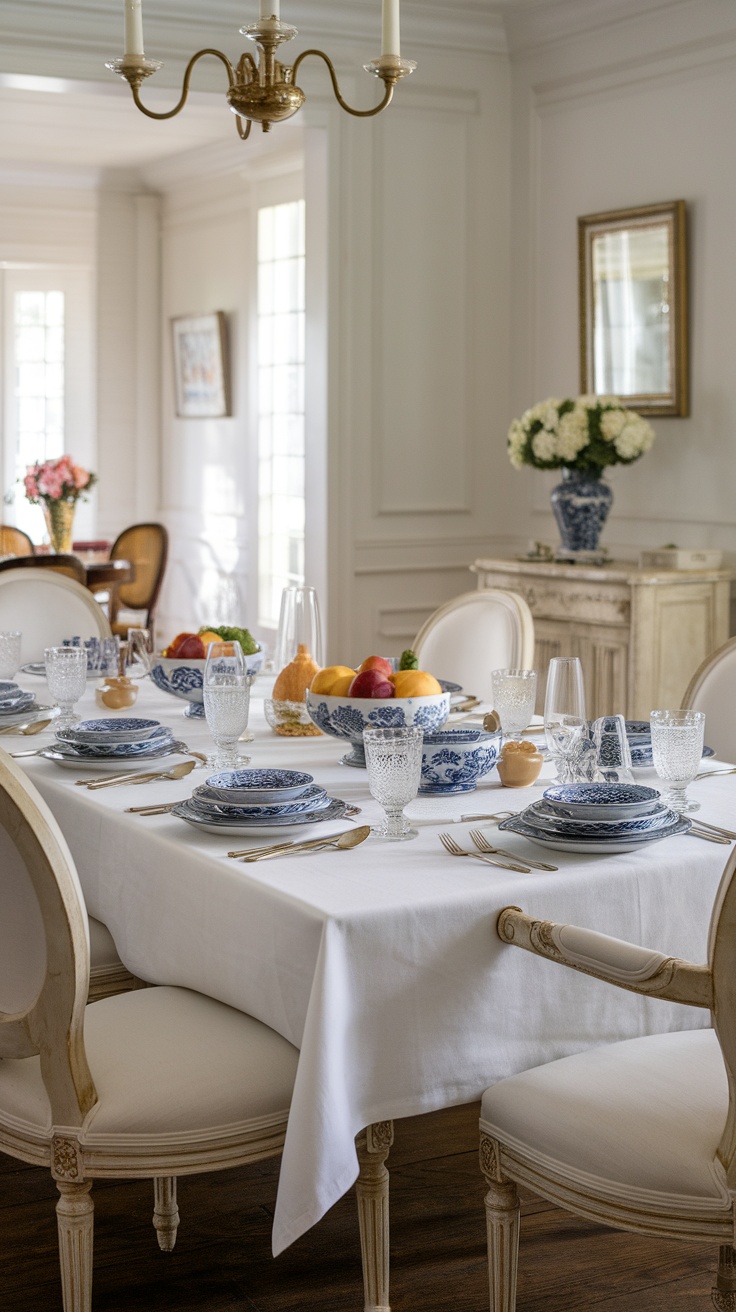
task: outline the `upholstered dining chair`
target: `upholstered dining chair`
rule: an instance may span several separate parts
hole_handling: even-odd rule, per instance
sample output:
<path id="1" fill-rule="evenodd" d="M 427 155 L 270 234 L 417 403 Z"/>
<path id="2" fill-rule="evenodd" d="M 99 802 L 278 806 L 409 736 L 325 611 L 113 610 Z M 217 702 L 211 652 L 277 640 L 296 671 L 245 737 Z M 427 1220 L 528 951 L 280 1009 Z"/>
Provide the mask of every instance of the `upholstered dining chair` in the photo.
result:
<path id="1" fill-rule="evenodd" d="M 94 636 L 102 638 L 111 636 L 110 626 L 101 608 L 89 590 L 73 579 L 50 569 L 14 568 L 0 571 L 0 629 L 20 629 L 23 633 L 21 654 L 22 662 L 42 660 L 45 646 L 60 644 L 64 639 L 78 635 L 83 638 Z"/>
<path id="2" fill-rule="evenodd" d="M 284 1141 L 299 1052 L 287 1040 L 251 1016 L 183 987 L 146 987 L 86 1004 L 90 971 L 90 936 L 81 888 L 67 844 L 49 808 L 16 763 L 0 749 L 0 1121 L 0 1150 L 22 1161 L 49 1167 L 58 1190 L 57 1221 L 64 1312 L 91 1312 L 94 1209 L 90 1191 L 95 1178 L 154 1179 L 154 1225 L 162 1251 L 173 1249 L 179 1224 L 175 1177 L 222 1169 L 279 1155 Z M 385 1229 L 387 1126 L 374 1127 L 379 1143 L 360 1146 L 361 1176 L 357 1187 L 366 1291 L 375 1289 L 376 1272 L 386 1271 Z M 386 1312 L 388 1297 L 365 1299 L 372 1312 Z"/>
<path id="3" fill-rule="evenodd" d="M 13 555 L 19 557 L 33 556 L 35 551 L 34 545 L 29 535 L 14 526 L 6 525 L 0 525 L 0 555 Z"/>
<path id="4" fill-rule="evenodd" d="M 711 1010 L 713 1026 L 636 1038 L 585 1051 L 503 1080 L 489 1088 L 482 1099 L 480 1159 L 489 1190 L 486 1198 L 491 1312 L 513 1312 L 515 1307 L 519 1224 L 518 1181 L 549 1201 L 587 1219 L 624 1231 L 721 1244 L 713 1304 L 722 1312 L 736 1310 L 736 1254 L 733 1249 L 736 1208 L 736 850 L 725 868 L 711 918 L 707 964 L 694 964 L 574 926 L 534 920 L 513 906 L 503 910 L 496 927 L 503 941 L 627 990 Z"/>
<path id="5" fill-rule="evenodd" d="M 154 622 L 155 610 L 166 566 L 168 551 L 168 534 L 165 527 L 158 523 L 141 523 L 129 527 L 119 534 L 110 551 L 110 560 L 122 559 L 129 560 L 134 567 L 134 577 L 131 582 L 118 585 L 110 593 L 110 620 L 113 632 L 122 636 L 127 636 L 128 623 L 118 619 L 120 610 L 145 611 L 145 627 L 151 628 Z"/>
<path id="6" fill-rule="evenodd" d="M 706 716 L 707 741 L 714 749 L 719 759 L 736 762 L 736 638 L 731 638 L 703 661 L 694 674 L 684 695 L 682 703 L 683 708 L 704 711 Z"/>
<path id="7" fill-rule="evenodd" d="M 526 602 L 519 594 L 501 589 L 485 589 L 463 594 L 444 604 L 428 618 L 414 639 L 413 647 L 422 668 L 432 672 L 438 678 L 457 682 L 467 691 L 487 702 L 492 698 L 491 671 L 500 668 L 531 668 L 534 660 L 534 627 L 532 615 Z"/>
<path id="8" fill-rule="evenodd" d="M 51 570 L 62 574 L 75 580 L 82 585 L 86 587 L 86 573 L 83 565 L 76 555 L 62 553 L 56 553 L 47 555 L 29 555 L 0 562 L 0 571 L 24 568 Z"/>

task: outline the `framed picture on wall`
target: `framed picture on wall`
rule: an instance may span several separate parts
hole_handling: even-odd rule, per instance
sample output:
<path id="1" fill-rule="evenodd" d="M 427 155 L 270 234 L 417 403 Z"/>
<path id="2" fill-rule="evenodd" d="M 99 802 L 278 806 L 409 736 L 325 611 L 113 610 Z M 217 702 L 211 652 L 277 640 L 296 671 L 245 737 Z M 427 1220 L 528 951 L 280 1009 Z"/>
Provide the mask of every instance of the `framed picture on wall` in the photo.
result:
<path id="1" fill-rule="evenodd" d="M 176 413 L 179 417 L 213 418 L 230 416 L 231 410 L 227 323 L 226 314 L 220 311 L 210 314 L 172 319 Z"/>

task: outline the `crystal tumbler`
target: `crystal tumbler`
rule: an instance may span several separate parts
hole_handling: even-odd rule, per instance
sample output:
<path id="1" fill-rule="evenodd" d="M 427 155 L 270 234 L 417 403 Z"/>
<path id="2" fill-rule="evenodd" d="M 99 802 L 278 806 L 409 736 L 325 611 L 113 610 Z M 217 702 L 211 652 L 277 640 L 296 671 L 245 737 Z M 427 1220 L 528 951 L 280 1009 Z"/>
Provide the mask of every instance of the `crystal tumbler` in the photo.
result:
<path id="1" fill-rule="evenodd" d="M 518 740 L 528 725 L 534 712 L 537 680 L 536 671 L 525 669 L 498 669 L 491 672 L 493 704 L 500 718 L 502 730 L 506 738 Z"/>
<path id="2" fill-rule="evenodd" d="M 87 649 L 82 646 L 62 646 L 46 648 L 44 654 L 46 680 L 50 695 L 59 708 L 60 714 L 55 723 L 56 730 L 70 727 L 81 719 L 74 711 L 74 706 L 83 695 L 86 689 L 87 667 Z"/>
<path id="3" fill-rule="evenodd" d="M 700 804 L 688 798 L 686 788 L 698 772 L 703 751 L 705 719 L 704 712 L 677 710 L 657 710 L 651 712 L 650 719 L 653 763 L 656 773 L 665 785 L 661 799 L 672 809 L 680 813 L 692 812 L 700 809 Z"/>

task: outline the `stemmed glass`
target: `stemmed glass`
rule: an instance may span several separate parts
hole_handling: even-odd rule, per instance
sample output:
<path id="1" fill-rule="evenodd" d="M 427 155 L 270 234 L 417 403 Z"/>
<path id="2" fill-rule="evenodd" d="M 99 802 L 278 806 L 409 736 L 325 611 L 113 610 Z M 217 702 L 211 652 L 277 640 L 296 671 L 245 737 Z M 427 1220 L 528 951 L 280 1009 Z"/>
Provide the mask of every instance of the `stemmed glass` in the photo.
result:
<path id="1" fill-rule="evenodd" d="M 679 813 L 694 812 L 701 808 L 699 803 L 688 798 L 686 790 L 698 772 L 703 752 L 705 717 L 704 712 L 656 710 L 651 712 L 650 719 L 653 765 L 658 776 L 666 786 L 661 798 L 665 804 Z"/>
<path id="2" fill-rule="evenodd" d="M 286 587 L 282 593 L 279 623 L 274 659 L 274 668 L 277 674 L 296 657 L 299 645 L 305 646 L 317 665 L 323 665 L 322 628 L 317 593 L 313 587 Z"/>
<path id="3" fill-rule="evenodd" d="M 557 780 L 563 784 L 575 781 L 575 753 L 587 732 L 582 665 L 578 657 L 559 657 L 550 659 L 547 681 L 544 714 L 544 723 L 547 746 L 557 768 Z"/>
<path id="4" fill-rule="evenodd" d="M 12 680 L 20 667 L 21 659 L 21 652 L 22 632 L 17 630 L 0 632 L 0 680 Z"/>
<path id="5" fill-rule="evenodd" d="M 127 671 L 128 677 L 144 677 L 149 674 L 152 667 L 151 655 L 152 651 L 152 635 L 149 629 L 141 627 L 129 627 L 127 634 L 128 641 L 127 648 Z"/>
<path id="6" fill-rule="evenodd" d="M 205 715 L 210 732 L 215 742 L 215 755 L 208 759 L 208 764 L 219 770 L 228 769 L 247 764 L 250 758 L 237 754 L 237 741 L 248 725 L 250 687 L 243 650 L 239 642 L 214 642 L 209 645 L 203 680 L 203 688 Z"/>
<path id="7" fill-rule="evenodd" d="M 417 830 L 411 828 L 403 813 L 403 808 L 417 795 L 421 773 L 423 733 L 420 727 L 406 727 L 365 729 L 363 735 L 370 793 L 385 811 L 385 820 L 372 830 L 377 836 L 393 842 L 417 837 Z"/>
<path id="8" fill-rule="evenodd" d="M 502 731 L 505 737 L 512 740 L 518 740 L 528 725 L 534 712 L 537 678 L 536 671 L 525 669 L 498 669 L 491 672 L 493 704 L 500 718 Z"/>
<path id="9" fill-rule="evenodd" d="M 86 689 L 87 669 L 87 649 L 83 646 L 63 646 L 46 648 L 44 654 L 46 680 L 50 695 L 59 708 L 60 714 L 55 723 L 55 730 L 69 728 L 80 720 L 80 716 L 74 713 L 74 706 L 83 695 Z"/>
<path id="10" fill-rule="evenodd" d="M 599 717 L 591 726 L 592 740 L 595 751 L 597 767 L 601 781 L 612 783 L 633 783 L 632 761 L 630 747 L 626 733 L 625 718 L 621 715 Z"/>

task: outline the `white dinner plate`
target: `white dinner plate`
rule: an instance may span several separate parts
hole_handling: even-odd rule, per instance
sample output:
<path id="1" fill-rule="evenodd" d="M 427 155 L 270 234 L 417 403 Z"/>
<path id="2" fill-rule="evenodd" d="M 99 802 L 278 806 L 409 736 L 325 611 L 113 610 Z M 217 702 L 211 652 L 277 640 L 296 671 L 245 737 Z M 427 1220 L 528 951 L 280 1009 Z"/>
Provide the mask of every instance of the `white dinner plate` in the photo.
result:
<path id="1" fill-rule="evenodd" d="M 692 822 L 688 817 L 684 817 L 667 829 L 637 836 L 631 842 L 623 839 L 599 840 L 590 839 L 586 840 L 566 839 L 560 836 L 542 835 L 517 817 L 500 822 L 498 829 L 516 833 L 543 847 L 554 850 L 586 854 L 614 854 L 634 851 L 651 843 L 689 832 Z M 523 862 L 523 855 L 518 858 Z"/>
<path id="2" fill-rule="evenodd" d="M 112 758 L 108 757 L 86 758 L 76 758 L 65 755 L 51 747 L 40 750 L 38 755 L 59 764 L 64 768 L 80 771 L 91 771 L 99 774 L 112 773 L 142 772 L 156 769 L 158 762 L 174 754 L 189 755 L 188 748 L 183 742 L 176 741 L 154 757 Z"/>
<path id="3" fill-rule="evenodd" d="M 197 829 L 217 835 L 246 837 L 272 837 L 295 833 L 303 834 L 308 826 L 342 818 L 345 814 L 348 805 L 342 800 L 332 798 L 329 805 L 318 811 L 288 818 L 288 823 L 250 823 L 242 821 L 233 821 L 229 823 L 212 823 L 207 819 L 190 810 L 186 803 L 174 808 L 170 814 L 185 821 Z"/>
<path id="4" fill-rule="evenodd" d="M 40 718 L 46 713 L 51 713 L 56 714 L 56 708 L 49 705 L 35 703 L 30 706 L 26 706 L 24 710 L 16 712 L 0 717 L 0 727 L 4 728 L 32 722 Z"/>

